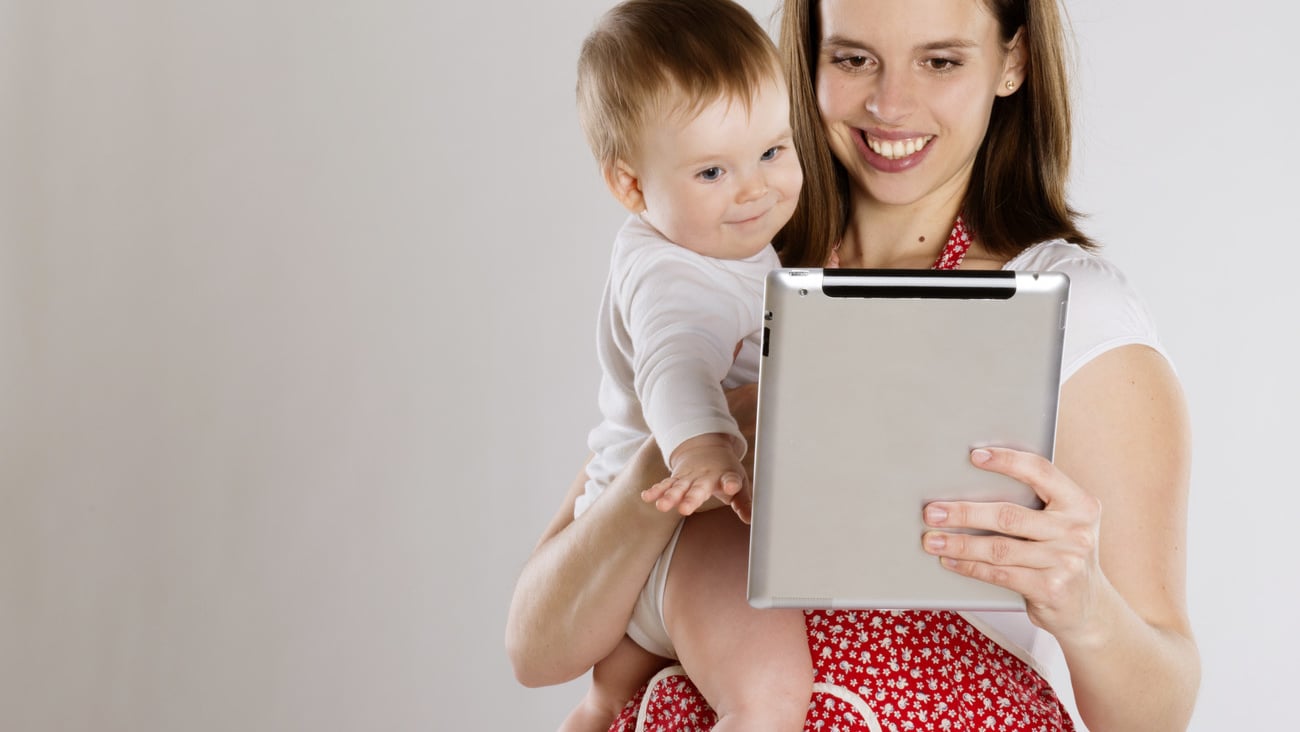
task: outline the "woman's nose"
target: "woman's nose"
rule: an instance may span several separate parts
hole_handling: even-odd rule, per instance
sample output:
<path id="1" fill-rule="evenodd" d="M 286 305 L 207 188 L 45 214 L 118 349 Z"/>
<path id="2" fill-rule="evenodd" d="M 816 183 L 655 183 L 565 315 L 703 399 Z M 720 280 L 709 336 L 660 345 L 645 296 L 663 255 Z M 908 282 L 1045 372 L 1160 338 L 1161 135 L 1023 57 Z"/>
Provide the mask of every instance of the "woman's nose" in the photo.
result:
<path id="1" fill-rule="evenodd" d="M 913 97 L 912 80 L 905 70 L 887 70 L 879 74 L 866 100 L 866 110 L 883 124 L 892 124 L 901 123 L 912 109 Z"/>

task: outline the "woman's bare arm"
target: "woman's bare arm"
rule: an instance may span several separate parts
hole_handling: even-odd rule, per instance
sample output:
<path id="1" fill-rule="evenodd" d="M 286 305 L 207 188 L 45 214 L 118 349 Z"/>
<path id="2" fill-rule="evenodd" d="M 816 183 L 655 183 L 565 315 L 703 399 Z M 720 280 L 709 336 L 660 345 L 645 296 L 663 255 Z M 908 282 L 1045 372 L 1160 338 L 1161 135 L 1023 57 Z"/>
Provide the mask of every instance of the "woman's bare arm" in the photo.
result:
<path id="1" fill-rule="evenodd" d="M 563 683 L 582 674 L 611 651 L 623 635 L 640 590 L 681 517 L 675 513 L 664 513 L 640 499 L 640 491 L 669 475 L 656 444 L 650 440 L 579 520 L 572 519 L 574 503 L 586 480 L 585 470 L 575 479 L 561 507 L 521 572 L 513 597 L 507 622 L 506 647 L 518 680 L 527 687 Z"/>
<path id="2" fill-rule="evenodd" d="M 1188 723 L 1199 687 L 1200 663 L 1186 608 L 1187 507 L 1190 476 L 1190 431 L 1183 392 L 1166 358 L 1145 347 L 1129 346 L 1101 356 L 1071 379 L 1063 391 L 1063 408 L 1057 460 L 1062 469 L 1098 500 L 1102 510 L 1099 535 L 1100 565 L 1105 581 L 1099 588 L 1091 619 L 1078 632 L 1057 634 L 1070 667 L 1077 704 L 1086 724 L 1093 730 L 1183 730 Z"/>
<path id="3" fill-rule="evenodd" d="M 573 506 L 586 481 L 585 467 L 573 482 L 558 513 L 546 529 L 519 577 L 509 612 L 505 642 L 518 681 L 528 686 L 559 684 L 579 676 L 610 652 L 625 632 L 636 598 L 681 518 L 676 512 L 663 513 L 641 498 L 641 492 L 669 475 L 657 445 L 651 439 L 579 520 L 573 520 Z M 741 431 L 752 446 L 757 390 L 753 384 L 728 391 L 728 403 Z M 743 462 L 748 469 L 753 463 L 749 454 Z"/>

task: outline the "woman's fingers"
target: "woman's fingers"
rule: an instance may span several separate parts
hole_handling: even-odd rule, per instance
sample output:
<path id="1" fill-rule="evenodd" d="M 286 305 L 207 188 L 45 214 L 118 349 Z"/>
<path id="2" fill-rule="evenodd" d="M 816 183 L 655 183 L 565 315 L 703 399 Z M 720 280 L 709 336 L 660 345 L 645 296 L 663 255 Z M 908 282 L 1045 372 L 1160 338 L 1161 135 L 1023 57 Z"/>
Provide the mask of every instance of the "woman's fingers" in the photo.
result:
<path id="1" fill-rule="evenodd" d="M 1026 541 L 1001 535 L 977 535 L 931 531 L 923 536 L 924 551 L 941 557 L 965 561 L 975 561 L 991 565 L 1037 569 L 1049 568 L 1054 565 L 1056 557 L 1051 548 L 1043 542 Z"/>
<path id="2" fill-rule="evenodd" d="M 1099 509 L 1097 501 L 1060 472 L 1050 460 L 1032 453 L 1004 448 L 983 448 L 970 451 L 971 463 L 981 469 L 1005 475 L 1031 487 L 1049 509 L 1057 507 L 1063 502 L 1069 506 L 1080 504 Z"/>
<path id="3" fill-rule="evenodd" d="M 1087 598 L 1087 586 L 1096 566 L 1095 533 L 1089 539 L 1086 531 L 1074 534 L 1083 540 L 1066 539 L 1042 542 L 991 535 L 950 534 L 942 532 L 928 532 L 923 539 L 924 550 L 939 557 L 943 566 L 951 571 L 1009 589 L 1023 596 L 1032 611 L 1058 612 L 1068 607 L 1076 607 Z"/>
<path id="4" fill-rule="evenodd" d="M 1031 487 L 1046 505 L 1039 510 L 1013 504 L 946 501 L 927 504 L 923 513 L 926 524 L 933 529 L 923 535 L 924 550 L 940 558 L 944 566 L 954 572 L 1010 589 L 1024 596 L 1032 617 L 1040 624 L 1080 615 L 1087 603 L 1090 587 L 1099 569 L 1097 550 L 1101 508 L 1099 502 L 1041 456 L 1008 449 L 992 448 L 971 451 L 971 462 L 979 468 L 1006 475 Z M 970 534 L 967 530 L 989 533 Z"/>
<path id="5" fill-rule="evenodd" d="M 1042 511 L 1012 503 L 946 502 L 929 503 L 924 510 L 924 518 L 927 525 L 937 528 L 957 528 L 987 531 L 1038 541 L 1050 539 L 1060 532 L 1060 524 Z"/>
<path id="6" fill-rule="evenodd" d="M 972 450 L 971 460 L 977 467 L 1006 475 L 1031 487 L 1046 505 L 1040 510 L 1009 503 L 938 501 L 927 504 L 923 513 L 926 524 L 936 528 L 981 530 L 1034 541 L 1048 541 L 1071 537 L 1081 540 L 1080 533 L 1095 537 L 1102 507 L 1095 497 L 1082 490 L 1045 458 L 1030 453 L 1000 448 Z"/>
<path id="7" fill-rule="evenodd" d="M 1009 589 L 1024 597 L 1032 620 L 1041 627 L 1050 627 L 1043 624 L 1045 619 L 1077 616 L 1090 598 L 1088 588 L 1094 573 L 1095 563 L 1085 557 L 1073 554 L 1064 554 L 1054 558 L 1053 563 L 1045 568 L 1003 565 L 974 560 L 944 557 L 940 560 L 942 565 L 951 571 Z"/>
<path id="8" fill-rule="evenodd" d="M 1010 567 L 969 560 L 964 560 L 944 557 L 941 561 L 944 567 L 951 571 L 1011 590 L 1027 598 L 1032 595 L 1039 570 L 1022 567 Z"/>

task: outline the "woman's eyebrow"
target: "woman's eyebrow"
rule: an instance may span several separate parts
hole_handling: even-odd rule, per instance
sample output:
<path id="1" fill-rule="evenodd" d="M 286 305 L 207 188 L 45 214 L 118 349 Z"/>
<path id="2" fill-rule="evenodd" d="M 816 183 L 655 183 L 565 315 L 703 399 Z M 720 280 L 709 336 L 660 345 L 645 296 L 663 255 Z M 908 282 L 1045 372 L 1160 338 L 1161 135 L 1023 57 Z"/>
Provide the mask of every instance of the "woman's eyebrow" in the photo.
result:
<path id="1" fill-rule="evenodd" d="M 866 48 L 866 44 L 851 38 L 839 35 L 832 35 L 822 40 L 821 47 L 843 47 Z"/>
<path id="2" fill-rule="evenodd" d="M 954 38 L 924 43 L 918 46 L 918 50 L 924 50 L 931 51 L 935 50 L 958 49 L 973 48 L 978 47 L 978 43 L 970 39 Z"/>
<path id="3" fill-rule="evenodd" d="M 916 50 L 925 51 L 972 48 L 979 46 L 976 41 L 965 38 L 952 38 L 926 42 L 917 46 Z M 840 35 L 831 35 L 824 39 L 821 44 L 823 48 L 853 48 L 870 49 L 869 45 L 861 41 Z"/>

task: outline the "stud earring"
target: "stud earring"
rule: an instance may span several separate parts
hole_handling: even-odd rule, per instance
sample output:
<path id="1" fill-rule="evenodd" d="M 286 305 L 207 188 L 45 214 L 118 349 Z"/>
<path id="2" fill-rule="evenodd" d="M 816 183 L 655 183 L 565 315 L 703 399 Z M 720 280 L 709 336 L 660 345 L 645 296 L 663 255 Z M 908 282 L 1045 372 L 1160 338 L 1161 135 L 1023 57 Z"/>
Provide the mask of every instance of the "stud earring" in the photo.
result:
<path id="1" fill-rule="evenodd" d="M 1007 89 L 1012 91 L 1015 87 L 1015 83 L 1011 80 L 1007 80 L 1005 83 Z"/>

